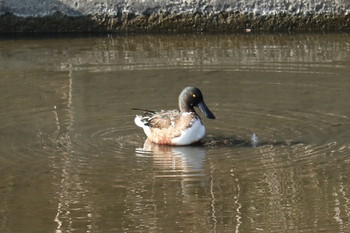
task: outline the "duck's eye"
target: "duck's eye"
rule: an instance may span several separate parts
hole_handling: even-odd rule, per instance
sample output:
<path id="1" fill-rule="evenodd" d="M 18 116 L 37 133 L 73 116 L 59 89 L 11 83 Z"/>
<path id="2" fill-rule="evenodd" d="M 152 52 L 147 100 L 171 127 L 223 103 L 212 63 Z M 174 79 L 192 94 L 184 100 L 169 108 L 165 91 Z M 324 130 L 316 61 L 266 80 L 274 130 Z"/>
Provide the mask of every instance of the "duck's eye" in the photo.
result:
<path id="1" fill-rule="evenodd" d="M 192 97 L 195 98 L 196 96 L 196 94 L 192 94 Z"/>

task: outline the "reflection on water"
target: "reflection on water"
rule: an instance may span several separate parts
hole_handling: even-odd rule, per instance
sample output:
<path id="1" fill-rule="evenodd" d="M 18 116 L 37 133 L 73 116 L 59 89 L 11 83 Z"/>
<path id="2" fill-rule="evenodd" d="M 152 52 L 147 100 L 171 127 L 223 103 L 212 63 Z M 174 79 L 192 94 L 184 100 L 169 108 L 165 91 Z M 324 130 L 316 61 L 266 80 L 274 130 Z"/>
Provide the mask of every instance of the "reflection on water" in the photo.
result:
<path id="1" fill-rule="evenodd" d="M 278 35 L 252 35 L 192 36 L 185 37 L 175 36 L 159 36 L 111 37 L 107 39 L 97 41 L 92 49 L 84 50 L 74 56 L 68 58 L 66 62 L 61 63 L 59 69 L 64 70 L 88 70 L 94 72 L 122 70 L 141 70 L 170 69 L 181 67 L 204 70 L 222 69 L 234 71 L 282 72 L 310 72 L 319 73 L 318 67 L 324 68 L 345 67 L 340 61 L 348 60 L 348 35 L 331 35 L 315 34 L 313 35 L 296 35 L 292 36 Z M 284 65 L 288 61 L 288 66 Z"/>
<path id="2" fill-rule="evenodd" d="M 144 144 L 143 148 L 136 148 L 136 156 L 152 156 L 154 163 L 154 168 L 160 171 L 155 176 L 155 178 L 177 178 L 181 179 L 181 186 L 184 197 L 189 198 L 194 198 L 201 194 L 200 189 L 206 186 L 207 180 L 208 179 L 205 175 L 203 166 L 205 161 L 206 153 L 204 146 L 189 146 L 173 147 L 161 145 L 156 145 L 147 139 Z"/>
<path id="3" fill-rule="evenodd" d="M 346 34 L 304 35 L 225 35 L 181 36 L 145 36 L 76 38 L 4 39 L 0 41 L 0 232 L 37 232 L 37 228 L 47 232 L 289 232 L 350 232 L 349 136 L 350 112 L 348 106 L 350 82 L 348 75 L 350 70 L 350 37 Z M 159 146 L 148 142 L 133 122 L 134 117 L 131 108 L 166 109 L 177 108 L 178 91 L 189 85 L 199 86 L 206 94 L 206 101 L 218 118 L 214 121 L 203 120 L 208 133 L 202 144 L 186 147 Z"/>
<path id="4" fill-rule="evenodd" d="M 167 169 L 172 168 L 176 171 L 178 167 L 181 170 L 185 170 L 189 171 L 198 172 L 203 171 L 203 163 L 206 155 L 205 154 L 206 152 L 204 147 L 200 145 L 196 146 L 191 146 L 187 147 L 183 146 L 172 147 L 159 145 L 152 143 L 147 139 L 144 144 L 142 149 L 136 147 L 136 154 L 141 157 L 143 154 L 152 153 L 154 159 L 156 164 L 161 168 Z"/>

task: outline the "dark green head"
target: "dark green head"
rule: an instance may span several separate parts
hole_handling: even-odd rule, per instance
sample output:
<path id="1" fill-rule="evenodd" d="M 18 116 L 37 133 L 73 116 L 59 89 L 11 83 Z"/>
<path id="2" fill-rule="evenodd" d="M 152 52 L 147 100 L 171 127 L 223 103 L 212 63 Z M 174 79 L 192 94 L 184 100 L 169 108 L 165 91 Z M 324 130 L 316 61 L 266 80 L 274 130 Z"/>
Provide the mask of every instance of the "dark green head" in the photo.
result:
<path id="1" fill-rule="evenodd" d="M 203 99 L 203 95 L 199 89 L 195 87 L 190 86 L 188 87 L 187 87 L 180 93 L 179 98 L 179 107 L 181 112 L 195 112 L 194 107 L 198 107 L 207 118 L 211 119 L 215 119 L 214 115 L 209 109 L 206 105 Z"/>

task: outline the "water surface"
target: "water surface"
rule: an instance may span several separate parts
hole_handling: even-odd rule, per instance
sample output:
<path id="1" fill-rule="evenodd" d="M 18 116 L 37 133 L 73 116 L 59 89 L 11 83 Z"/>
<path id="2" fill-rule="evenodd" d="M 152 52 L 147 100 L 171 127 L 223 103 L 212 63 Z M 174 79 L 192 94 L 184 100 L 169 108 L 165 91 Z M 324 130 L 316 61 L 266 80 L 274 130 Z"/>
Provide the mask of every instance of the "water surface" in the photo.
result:
<path id="1" fill-rule="evenodd" d="M 304 35 L 262 35 L 116 36 L 72 38 L 1 38 L 0 46 L 0 232 L 6 232 L 76 232 L 350 232 L 350 158 L 350 107 L 350 38 L 348 34 L 308 34 Z M 148 142 L 141 129 L 134 125 L 133 119 L 136 112 L 130 108 L 167 109 L 177 108 L 178 93 L 187 85 L 196 85 L 202 90 L 206 103 L 216 116 L 216 120 L 203 119 L 207 129 L 207 135 L 202 144 L 186 147 L 158 146 Z M 255 134 L 255 142 L 250 141 Z"/>

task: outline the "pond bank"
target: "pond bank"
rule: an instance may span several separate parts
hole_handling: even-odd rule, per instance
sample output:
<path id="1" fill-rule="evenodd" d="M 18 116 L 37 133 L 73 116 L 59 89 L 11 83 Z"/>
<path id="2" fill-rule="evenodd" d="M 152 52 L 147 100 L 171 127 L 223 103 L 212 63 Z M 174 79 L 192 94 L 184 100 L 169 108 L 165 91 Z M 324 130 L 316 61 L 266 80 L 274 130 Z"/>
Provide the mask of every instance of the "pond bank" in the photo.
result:
<path id="1" fill-rule="evenodd" d="M 289 31 L 293 32 L 308 31 L 350 31 L 350 2 L 345 0 L 332 1 L 324 0 L 306 0 L 302 1 L 272 0 L 268 2 L 261 0 L 238 0 L 233 2 L 226 0 L 200 0 L 196 1 L 174 0 L 155 1 L 151 0 L 126 0 L 122 1 L 96 0 L 89 1 L 79 0 L 75 1 L 63 0 L 29 0 L 24 3 L 13 0 L 0 0 L 0 33 L 35 32 L 112 32 L 121 33 L 154 32 L 242 32 L 261 31 L 268 32 Z"/>

